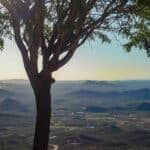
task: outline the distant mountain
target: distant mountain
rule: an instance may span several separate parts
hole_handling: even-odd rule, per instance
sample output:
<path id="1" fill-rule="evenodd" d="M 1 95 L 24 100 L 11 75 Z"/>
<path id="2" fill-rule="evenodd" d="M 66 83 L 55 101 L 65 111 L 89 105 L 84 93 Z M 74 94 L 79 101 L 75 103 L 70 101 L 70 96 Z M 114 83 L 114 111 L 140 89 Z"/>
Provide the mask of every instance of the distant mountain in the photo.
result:
<path id="1" fill-rule="evenodd" d="M 143 103 L 139 105 L 138 105 L 136 109 L 136 110 L 143 111 L 150 111 L 150 103 Z"/>
<path id="2" fill-rule="evenodd" d="M 88 106 L 86 109 L 87 112 L 91 112 L 95 113 L 104 112 L 108 111 L 108 109 L 102 107 L 94 106 Z"/>
<path id="3" fill-rule="evenodd" d="M 27 106 L 14 99 L 11 98 L 7 98 L 3 100 L 0 104 L 0 111 L 3 112 L 27 112 L 28 110 Z"/>
<path id="4" fill-rule="evenodd" d="M 146 88 L 142 88 L 144 89 L 139 89 L 135 90 L 125 91 L 123 94 L 127 96 L 131 96 L 131 98 L 134 97 L 132 98 L 143 99 L 150 99 L 150 89 Z"/>
<path id="5" fill-rule="evenodd" d="M 93 98 L 99 99 L 97 98 L 101 99 L 100 98 L 112 99 L 116 100 L 114 99 L 133 100 L 150 100 L 150 89 L 145 88 L 143 89 L 132 90 L 126 91 L 119 91 L 105 92 L 101 92 L 89 90 L 82 90 L 68 93 L 68 95 L 69 95 L 75 98 L 81 98 L 81 99 L 86 97 L 87 99 L 90 98 L 95 99 Z"/>
<path id="6" fill-rule="evenodd" d="M 90 106 L 86 107 L 85 111 L 94 113 L 98 113 L 111 112 L 120 112 L 135 111 L 150 111 L 150 103 L 147 103 L 143 102 L 143 103 L 131 105 L 129 105 L 122 107 L 117 107 L 119 106 L 115 107 L 108 107 L 110 108 L 95 106 Z"/>
<path id="7" fill-rule="evenodd" d="M 109 108 L 97 106 L 90 106 L 86 107 L 85 111 L 95 113 L 99 113 L 112 112 L 118 112 L 129 111 L 133 110 L 133 108 L 123 107 L 111 107 Z M 135 111 L 135 106 L 134 109 Z"/>
<path id="8" fill-rule="evenodd" d="M 24 79 L 11 79 L 9 80 L 0 80 L 1 83 L 6 84 L 29 84 L 29 81 Z"/>
<path id="9" fill-rule="evenodd" d="M 65 100 L 67 105 L 68 104 L 67 100 L 74 102 L 71 104 L 75 104 L 90 106 L 96 104 L 100 107 L 100 104 L 104 104 L 108 106 L 115 106 L 120 104 L 120 103 L 124 105 L 128 103 L 128 101 L 133 101 L 146 100 L 146 103 L 150 98 L 150 80 L 138 81 L 100 81 L 87 80 L 83 81 L 57 81 L 52 87 L 52 94 L 53 102 L 57 104 L 63 101 L 64 102 Z M 20 102 L 24 103 L 33 107 L 35 106 L 34 97 L 32 89 L 29 83 L 29 81 L 25 80 L 1 80 L 0 83 L 0 103 L 4 98 L 8 97 L 12 97 L 20 100 Z"/>
<path id="10" fill-rule="evenodd" d="M 0 89 L 0 97 L 13 95 L 13 93 L 3 89 Z"/>
<path id="11" fill-rule="evenodd" d="M 97 97 L 102 96 L 103 93 L 95 91 L 85 90 L 79 90 L 81 91 L 76 91 L 68 93 L 67 95 L 68 95 L 79 98 L 79 97 L 83 97 L 81 98 L 86 97 L 88 98 L 93 97 Z"/>
<path id="12" fill-rule="evenodd" d="M 114 84 L 108 81 L 98 81 L 88 80 L 84 82 L 83 85 L 90 86 L 94 86 L 92 85 L 96 86 L 94 85 L 99 86 L 113 86 Z"/>

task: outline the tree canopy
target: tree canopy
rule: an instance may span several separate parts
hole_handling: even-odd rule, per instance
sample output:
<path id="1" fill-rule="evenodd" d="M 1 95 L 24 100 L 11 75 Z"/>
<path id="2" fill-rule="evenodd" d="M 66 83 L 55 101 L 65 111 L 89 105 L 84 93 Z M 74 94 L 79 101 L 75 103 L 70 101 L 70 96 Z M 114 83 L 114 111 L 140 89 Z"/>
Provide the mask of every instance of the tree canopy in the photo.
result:
<path id="1" fill-rule="evenodd" d="M 10 38 L 14 38 L 22 54 L 26 70 L 29 76 L 38 74 L 38 55 L 41 54 L 43 58 L 43 69 L 40 73 L 49 71 L 51 72 L 55 71 L 61 67 L 70 60 L 73 55 L 78 47 L 82 45 L 87 39 L 92 39 L 97 37 L 103 42 L 111 42 L 111 38 L 106 34 L 110 32 L 124 36 L 128 42 L 124 46 L 128 52 L 133 47 L 138 47 L 145 50 L 149 56 L 150 53 L 150 0 L 83 0 L 0 0 L 0 49 L 3 49 L 4 45 L 4 40 L 6 37 Z"/>

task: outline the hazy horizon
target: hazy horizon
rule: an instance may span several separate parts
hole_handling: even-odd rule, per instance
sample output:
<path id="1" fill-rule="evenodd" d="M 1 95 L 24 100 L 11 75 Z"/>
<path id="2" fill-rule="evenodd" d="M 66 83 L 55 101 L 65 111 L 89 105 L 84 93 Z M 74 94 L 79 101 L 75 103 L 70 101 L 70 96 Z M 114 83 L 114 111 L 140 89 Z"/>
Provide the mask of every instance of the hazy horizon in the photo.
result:
<path id="1" fill-rule="evenodd" d="M 115 82 L 120 81 L 150 81 L 150 79 L 146 78 L 148 79 L 127 79 L 113 80 L 98 80 L 94 79 L 96 80 L 92 79 L 85 79 L 77 80 L 79 79 L 70 80 L 66 80 L 68 79 L 64 80 L 58 79 L 55 81 L 61 81 L 62 82 L 69 81 L 67 82 L 71 81 L 69 82 L 80 81 L 98 81 L 96 82 L 103 81 L 113 82 L 117 81 Z M 0 79 L 0 81 L 7 81 L 15 80 L 18 81 L 16 80 L 20 81 L 18 80 L 30 81 L 26 78 L 27 79 L 23 78 L 25 79 L 22 78 L 18 79 L 20 78 L 16 79 L 18 78 L 13 78 L 11 79 Z"/>
<path id="2" fill-rule="evenodd" d="M 120 43 L 115 39 L 114 39 L 111 44 L 106 44 L 108 43 L 101 44 L 101 42 L 97 40 L 93 42 L 87 42 L 81 47 L 77 51 L 77 52 L 71 61 L 61 69 L 55 73 L 54 72 L 54 77 L 58 80 L 107 80 L 111 81 L 118 80 L 150 80 L 150 61 L 145 52 L 137 49 L 135 49 L 130 53 L 125 52 L 122 47 Z M 0 52 L 0 69 L 1 67 L 0 76 L 0 80 L 17 79 L 27 79 L 27 77 L 22 63 L 22 59 L 18 49 L 17 48 L 14 41 L 5 40 L 5 50 L 2 52 Z"/>

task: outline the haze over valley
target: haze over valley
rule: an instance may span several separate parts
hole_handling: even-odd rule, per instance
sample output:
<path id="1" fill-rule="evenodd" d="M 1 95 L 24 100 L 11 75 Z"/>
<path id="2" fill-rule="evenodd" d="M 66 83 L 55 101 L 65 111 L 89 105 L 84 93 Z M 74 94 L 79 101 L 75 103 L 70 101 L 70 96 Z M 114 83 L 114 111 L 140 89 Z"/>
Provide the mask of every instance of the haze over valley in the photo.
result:
<path id="1" fill-rule="evenodd" d="M 126 150 L 130 149 L 137 150 L 148 150 L 150 146 L 150 81 L 148 80 L 113 81 L 92 81 L 88 80 L 86 81 L 58 81 L 53 85 L 52 94 L 52 101 L 53 109 L 51 133 L 50 139 L 52 144 L 58 149 L 63 150 L 77 149 L 80 150 L 100 150 L 100 148 L 104 150 Z M 0 150 L 27 150 L 32 149 L 33 136 L 34 132 L 35 114 L 36 114 L 33 93 L 28 81 L 24 80 L 1 80 L 0 83 Z"/>

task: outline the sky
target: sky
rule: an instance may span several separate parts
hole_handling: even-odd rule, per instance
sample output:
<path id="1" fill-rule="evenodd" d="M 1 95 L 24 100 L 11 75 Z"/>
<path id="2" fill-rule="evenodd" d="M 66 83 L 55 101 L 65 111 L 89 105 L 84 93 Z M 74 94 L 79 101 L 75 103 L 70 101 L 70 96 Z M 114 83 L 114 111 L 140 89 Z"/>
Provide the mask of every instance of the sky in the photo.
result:
<path id="1" fill-rule="evenodd" d="M 106 44 L 108 43 L 103 44 L 98 40 L 91 42 L 87 41 L 83 46 L 78 49 L 75 55 L 70 62 L 58 71 L 54 73 L 55 80 L 127 80 L 150 79 L 150 58 L 148 58 L 145 52 L 134 48 L 132 52 L 128 53 L 122 48 L 121 44 L 118 40 L 114 39 L 111 44 Z M 27 79 L 27 77 L 22 63 L 22 59 L 19 51 L 16 46 L 14 41 L 5 40 L 5 50 L 2 52 L 0 52 L 0 80 L 9 79 Z"/>

